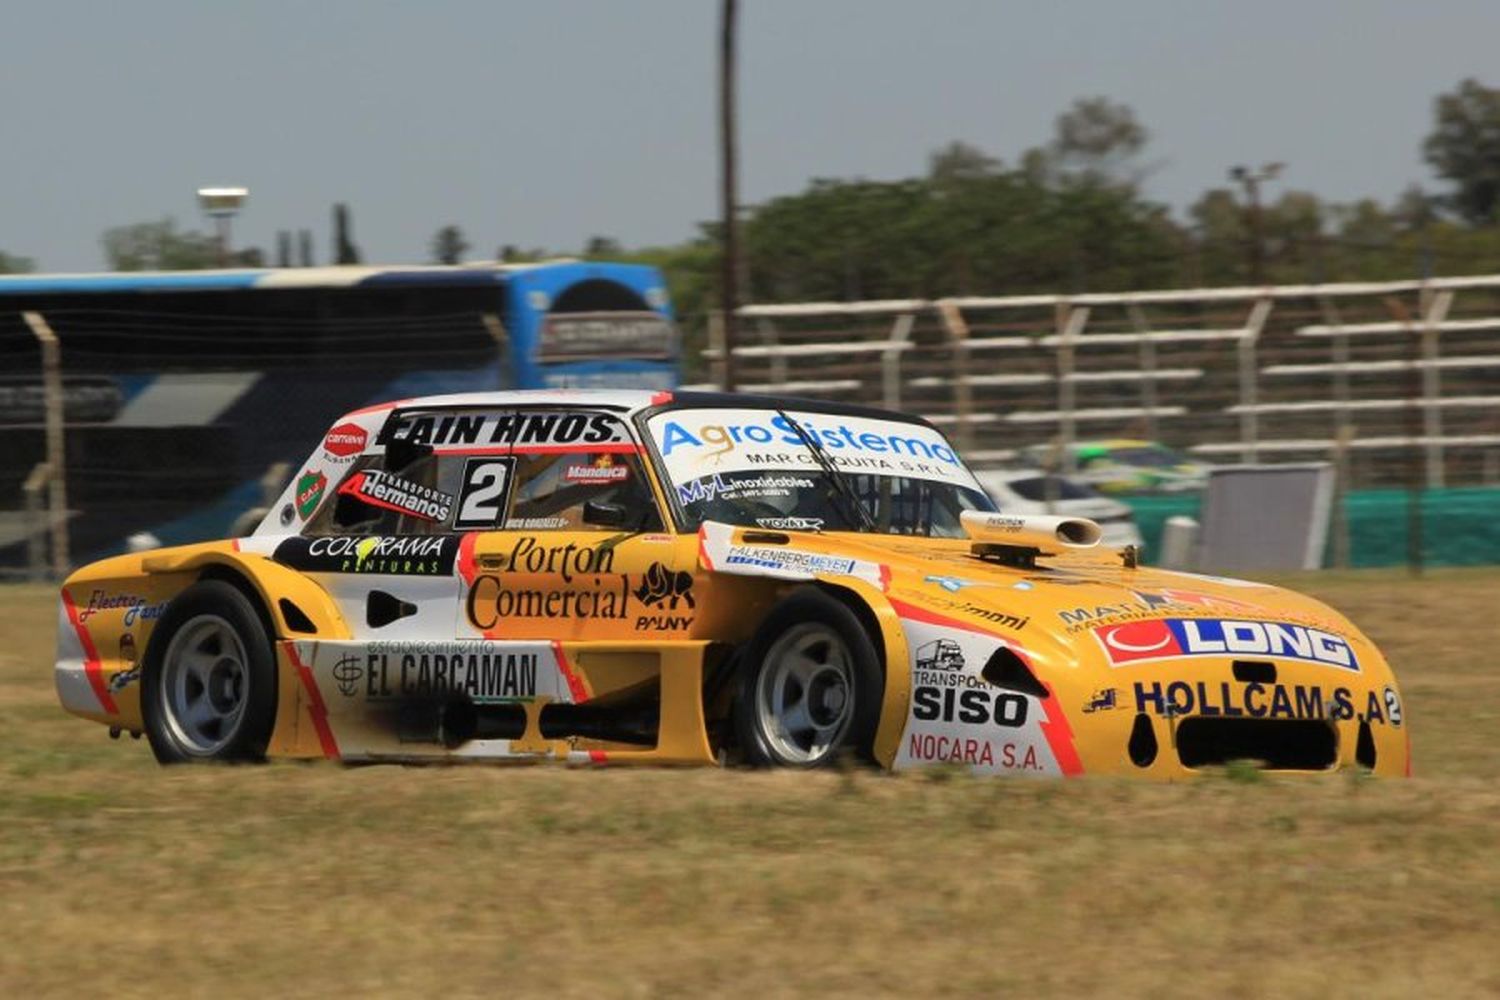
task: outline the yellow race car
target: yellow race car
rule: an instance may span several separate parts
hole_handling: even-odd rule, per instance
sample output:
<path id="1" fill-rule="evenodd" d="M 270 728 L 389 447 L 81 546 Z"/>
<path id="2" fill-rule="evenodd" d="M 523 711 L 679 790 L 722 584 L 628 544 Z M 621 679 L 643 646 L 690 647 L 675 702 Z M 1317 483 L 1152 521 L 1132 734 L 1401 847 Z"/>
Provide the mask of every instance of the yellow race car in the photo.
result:
<path id="1" fill-rule="evenodd" d="M 922 419 L 862 407 L 722 394 L 576 391 L 495 393 L 411 399 L 340 417 L 251 536 L 109 558 L 76 571 L 62 586 L 55 675 L 67 711 L 148 739 L 161 762 L 323 757 L 350 761 L 533 760 L 818 766 L 852 755 L 898 770 L 945 763 L 984 773 L 1131 774 L 1170 779 L 1240 758 L 1284 771 L 1409 773 L 1410 746 L 1399 688 L 1379 650 L 1338 612 L 1294 592 L 1243 581 L 1150 570 L 1125 553 L 1095 547 L 1099 528 L 1087 520 L 999 515 L 948 440 Z"/>

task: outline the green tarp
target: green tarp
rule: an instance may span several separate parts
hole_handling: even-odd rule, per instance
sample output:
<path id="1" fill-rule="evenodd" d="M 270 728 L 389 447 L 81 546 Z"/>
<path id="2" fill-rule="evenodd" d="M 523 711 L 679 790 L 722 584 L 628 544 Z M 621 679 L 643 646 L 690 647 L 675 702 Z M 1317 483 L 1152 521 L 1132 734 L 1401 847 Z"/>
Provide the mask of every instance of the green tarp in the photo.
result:
<path id="1" fill-rule="evenodd" d="M 1424 564 L 1434 566 L 1500 565 L 1500 489 L 1475 487 L 1422 491 L 1419 498 L 1422 514 L 1422 556 Z M 1408 561 L 1409 506 L 1414 496 L 1406 490 L 1368 490 L 1351 493 L 1343 500 L 1349 535 L 1350 565 L 1355 568 L 1401 566 Z M 1195 496 L 1140 496 L 1123 498 L 1133 508 L 1145 542 L 1148 562 L 1157 555 L 1164 521 L 1173 515 L 1199 516 L 1199 499 Z"/>

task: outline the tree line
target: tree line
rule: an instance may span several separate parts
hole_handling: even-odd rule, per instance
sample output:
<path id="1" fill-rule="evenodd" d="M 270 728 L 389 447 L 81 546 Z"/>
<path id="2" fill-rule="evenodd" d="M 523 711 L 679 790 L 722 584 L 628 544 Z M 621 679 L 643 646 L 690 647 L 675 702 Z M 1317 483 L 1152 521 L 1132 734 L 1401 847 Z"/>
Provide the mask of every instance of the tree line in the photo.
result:
<path id="1" fill-rule="evenodd" d="M 1226 172 L 1226 182 L 1205 191 L 1180 217 L 1142 193 L 1153 168 L 1149 131 L 1130 107 L 1100 97 L 1080 99 L 1056 118 L 1050 139 L 1008 161 L 970 142 L 956 141 L 931 153 L 924 174 L 903 179 L 815 178 L 802 190 L 744 208 L 742 295 L 748 301 L 841 300 L 1398 278 L 1428 274 L 1500 271 L 1500 91 L 1469 78 L 1435 100 L 1433 125 L 1421 148 L 1442 189 L 1410 187 L 1385 204 L 1372 198 L 1338 203 L 1295 188 L 1295 165 L 1240 166 Z M 693 238 L 669 247 L 628 248 L 603 235 L 572 252 L 508 245 L 496 248 L 494 259 L 515 262 L 562 255 L 652 263 L 665 270 L 681 315 L 694 318 L 712 308 L 718 291 L 719 226 L 702 222 Z M 219 266 L 221 253 L 214 238 L 165 219 L 109 229 L 102 238 L 106 259 L 114 270 L 185 269 Z M 255 247 L 236 251 L 228 263 L 243 266 L 307 266 L 314 263 L 312 235 L 302 230 L 279 233 L 274 257 Z M 438 228 L 425 250 L 432 263 L 458 263 L 474 249 L 457 223 Z M 360 263 L 348 207 L 336 205 L 328 254 L 332 263 Z M 30 260 L 0 252 L 0 271 L 28 270 Z"/>

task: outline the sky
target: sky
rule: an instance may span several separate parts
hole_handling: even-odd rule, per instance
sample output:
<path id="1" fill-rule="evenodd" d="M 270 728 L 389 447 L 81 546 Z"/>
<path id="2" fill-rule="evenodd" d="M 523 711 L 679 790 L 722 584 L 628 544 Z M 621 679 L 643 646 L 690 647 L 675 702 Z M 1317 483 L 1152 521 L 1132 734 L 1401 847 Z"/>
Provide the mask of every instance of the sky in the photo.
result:
<path id="1" fill-rule="evenodd" d="M 717 0 L 296 0 L 11 1 L 0 38 L 0 250 L 32 257 L 44 272 L 102 269 L 101 232 L 112 226 L 172 216 L 184 227 L 205 228 L 192 193 L 202 185 L 246 185 L 252 193 L 235 229 L 235 244 L 272 247 L 278 229 L 312 228 L 320 262 L 328 256 L 331 204 L 346 201 L 367 263 L 421 263 L 439 226 L 459 223 L 480 258 L 504 244 L 571 251 L 597 233 L 631 246 L 680 242 L 718 212 L 716 105 Z M 1500 3 L 1490 0 L 1073 0 L 1057 3 L 992 0 L 740 0 L 741 201 L 751 203 L 801 190 L 812 177 L 899 178 L 923 173 L 930 151 L 959 138 L 1009 162 L 1049 138 L 1053 119 L 1076 98 L 1099 95 L 1130 105 L 1150 131 L 1148 195 L 1181 210 L 1237 163 L 1286 162 L 1281 186 L 1339 200 L 1392 199 L 1410 183 L 1436 184 L 1420 157 L 1435 97 L 1469 75 L 1499 86 Z"/>

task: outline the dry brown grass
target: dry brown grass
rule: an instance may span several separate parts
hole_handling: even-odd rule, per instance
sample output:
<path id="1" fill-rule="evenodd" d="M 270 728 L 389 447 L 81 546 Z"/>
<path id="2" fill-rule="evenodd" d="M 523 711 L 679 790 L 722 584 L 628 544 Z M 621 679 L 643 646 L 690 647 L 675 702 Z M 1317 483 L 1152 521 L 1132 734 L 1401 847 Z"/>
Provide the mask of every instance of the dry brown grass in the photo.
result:
<path id="1" fill-rule="evenodd" d="M 0 951 L 0 991 L 7 995 L 559 995 L 563 996 L 969 994 L 1320 996 L 1493 995 L 1500 992 L 1500 796 L 1494 784 L 1500 691 L 1500 574 L 1452 571 L 1413 583 L 1392 573 L 1298 580 L 1359 619 L 1397 662 L 1417 743 L 1414 781 L 1260 779 L 1244 771 L 1171 787 L 1088 780 L 1064 783 L 972 779 L 948 773 L 912 777 L 608 770 L 282 766 L 158 770 L 143 743 L 109 743 L 102 728 L 63 716 L 51 693 L 52 591 L 0 589 L 7 616 L 0 651 L 0 901 L 9 939 Z"/>

